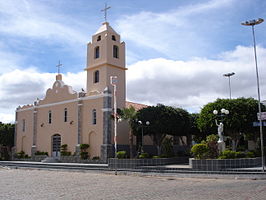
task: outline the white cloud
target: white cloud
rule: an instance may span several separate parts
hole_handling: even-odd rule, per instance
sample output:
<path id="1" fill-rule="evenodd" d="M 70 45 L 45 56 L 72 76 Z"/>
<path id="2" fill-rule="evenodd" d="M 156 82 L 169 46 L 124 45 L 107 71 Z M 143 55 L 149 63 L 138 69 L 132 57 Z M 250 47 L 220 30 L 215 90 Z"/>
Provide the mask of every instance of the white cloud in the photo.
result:
<path id="1" fill-rule="evenodd" d="M 189 110 L 198 112 L 203 105 L 218 98 L 229 98 L 228 79 L 222 75 L 229 72 L 236 72 L 235 76 L 231 77 L 232 92 L 233 98 L 240 97 L 257 97 L 256 88 L 255 63 L 254 65 L 253 49 L 250 47 L 246 47 L 238 46 L 234 51 L 222 53 L 219 57 L 219 59 L 214 60 L 198 58 L 190 61 L 179 61 L 169 60 L 162 58 L 152 59 L 138 62 L 128 67 L 129 69 L 127 73 L 128 86 L 127 93 L 128 100 L 152 104 L 162 103 L 168 105 L 180 106 Z M 258 50 L 258 58 L 260 58 L 259 66 L 266 66 L 266 49 L 259 47 Z M 261 84 L 262 98 L 265 99 L 266 95 L 263 91 L 266 86 L 266 82 L 261 79 Z M 265 77 L 266 71 L 261 68 L 260 77 Z"/>
<path id="2" fill-rule="evenodd" d="M 16 70 L 0 75 L 0 121 L 5 122 L 15 121 L 14 120 L 15 109 L 20 105 L 31 104 L 38 98 L 40 99 L 44 98 L 47 89 L 52 87 L 56 74 L 50 73 L 43 73 L 39 72 L 34 68 L 31 68 L 23 70 Z M 85 88 L 86 79 L 85 72 L 80 72 L 75 74 L 69 73 L 63 75 L 63 80 L 67 85 L 71 85 L 75 91 L 81 91 L 81 88 Z"/>

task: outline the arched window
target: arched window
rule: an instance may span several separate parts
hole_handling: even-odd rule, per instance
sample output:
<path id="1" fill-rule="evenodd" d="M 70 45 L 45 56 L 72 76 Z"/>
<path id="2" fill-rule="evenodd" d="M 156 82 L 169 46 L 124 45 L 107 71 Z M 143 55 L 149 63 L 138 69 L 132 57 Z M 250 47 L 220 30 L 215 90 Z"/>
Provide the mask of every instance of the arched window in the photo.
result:
<path id="1" fill-rule="evenodd" d="M 116 39 L 115 35 L 112 35 L 112 40 L 115 41 L 116 41 Z"/>
<path id="2" fill-rule="evenodd" d="M 95 51 L 94 54 L 95 52 L 94 58 L 96 59 L 100 57 L 100 49 L 98 45 L 96 48 L 95 46 Z"/>
<path id="3" fill-rule="evenodd" d="M 49 110 L 48 115 L 48 123 L 51 124 L 52 122 L 52 114 L 51 110 Z"/>
<path id="4" fill-rule="evenodd" d="M 68 114 L 67 108 L 65 108 L 64 111 L 64 122 L 67 122 Z"/>
<path id="5" fill-rule="evenodd" d="M 97 38 L 97 41 L 100 41 L 101 40 L 101 36 L 100 34 Z"/>
<path id="6" fill-rule="evenodd" d="M 93 79 L 94 83 L 98 83 L 99 81 L 99 71 L 98 70 L 94 72 L 94 81 Z"/>
<path id="7" fill-rule="evenodd" d="M 119 58 L 119 50 L 118 46 L 114 45 L 113 48 L 113 57 L 115 58 Z"/>
<path id="8" fill-rule="evenodd" d="M 97 121 L 97 118 L 96 109 L 93 109 L 92 112 L 92 124 L 95 125 Z"/>

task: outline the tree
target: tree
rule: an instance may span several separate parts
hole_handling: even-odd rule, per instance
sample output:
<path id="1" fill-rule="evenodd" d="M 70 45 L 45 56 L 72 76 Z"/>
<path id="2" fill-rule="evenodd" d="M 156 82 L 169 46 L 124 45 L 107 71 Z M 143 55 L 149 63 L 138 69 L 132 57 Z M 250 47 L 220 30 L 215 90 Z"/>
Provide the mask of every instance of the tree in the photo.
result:
<path id="1" fill-rule="evenodd" d="M 4 146 L 10 147 L 10 148 L 14 146 L 14 139 L 15 125 L 13 124 L 8 123 L 6 124 L 0 122 L 0 144 Z"/>
<path id="2" fill-rule="evenodd" d="M 258 130 L 252 126 L 252 122 L 257 121 L 258 101 L 252 98 L 239 98 L 237 99 L 218 99 L 214 102 L 206 105 L 201 109 L 200 115 L 197 121 L 198 126 L 200 130 L 208 134 L 217 133 L 217 127 L 215 123 L 216 116 L 213 114 L 213 110 L 220 110 L 224 108 L 230 111 L 229 115 L 224 117 L 223 121 L 224 125 L 224 134 L 230 136 L 232 140 L 232 148 L 235 152 L 237 145 L 240 138 L 240 133 L 256 133 Z M 265 110 L 265 106 L 262 105 L 262 109 Z"/>
<path id="3" fill-rule="evenodd" d="M 136 114 L 137 112 L 133 106 L 128 107 L 130 108 L 124 108 L 120 110 L 118 110 L 118 113 L 122 120 L 126 120 L 128 123 L 130 127 L 129 137 L 130 149 L 130 158 L 133 158 L 133 133 L 132 129 L 136 120 L 135 121 L 136 117 Z"/>
<path id="4" fill-rule="evenodd" d="M 179 136 L 189 136 L 190 120 L 188 112 L 180 108 L 175 108 L 167 106 L 160 104 L 156 106 L 150 106 L 142 109 L 137 112 L 136 117 L 138 120 L 145 121 L 149 121 L 150 125 L 142 131 L 144 135 L 150 135 L 154 143 L 157 147 L 157 151 L 159 156 L 161 153 L 161 145 L 166 135 Z M 135 121 L 133 124 L 133 130 L 136 136 L 141 135 L 141 131 L 138 125 Z"/>
<path id="5" fill-rule="evenodd" d="M 194 113 L 190 114 L 191 125 L 190 129 L 190 133 L 193 137 L 193 140 L 197 143 L 199 143 L 206 138 L 207 135 L 198 128 L 198 126 L 197 122 L 199 117 L 199 113 Z"/>
<path id="6" fill-rule="evenodd" d="M 4 124 L 0 122 L 0 159 L 8 160 L 10 155 L 11 147 L 15 146 L 14 145 L 14 137 L 15 125 L 13 124 Z"/>

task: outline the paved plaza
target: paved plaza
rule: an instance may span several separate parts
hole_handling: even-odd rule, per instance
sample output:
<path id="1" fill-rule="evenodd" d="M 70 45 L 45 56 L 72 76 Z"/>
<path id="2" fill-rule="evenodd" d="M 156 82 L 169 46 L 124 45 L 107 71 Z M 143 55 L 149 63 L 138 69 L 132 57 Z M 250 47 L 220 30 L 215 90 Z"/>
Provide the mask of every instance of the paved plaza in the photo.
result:
<path id="1" fill-rule="evenodd" d="M 83 199 L 99 200 L 97 199 L 116 200 L 127 200 L 131 199 L 144 200 L 186 200 L 217 199 L 221 200 L 225 199 L 236 200 L 266 199 L 266 180 L 238 179 L 222 179 L 186 178 L 149 176 L 127 175 L 118 175 L 102 173 L 84 172 L 75 172 L 55 170 L 36 170 L 16 169 L 0 168 L 0 199 L 3 200 L 34 200 L 40 200 L 47 199 L 51 200 L 62 199 L 67 200 L 72 199 L 76 200 Z"/>

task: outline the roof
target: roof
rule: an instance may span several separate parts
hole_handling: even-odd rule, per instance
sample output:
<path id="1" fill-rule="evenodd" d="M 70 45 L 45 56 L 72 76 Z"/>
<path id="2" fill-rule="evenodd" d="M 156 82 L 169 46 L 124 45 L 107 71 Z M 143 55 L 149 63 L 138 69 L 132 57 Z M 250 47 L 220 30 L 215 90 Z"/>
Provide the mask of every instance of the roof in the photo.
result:
<path id="1" fill-rule="evenodd" d="M 148 105 L 136 103 L 132 102 L 126 101 L 126 108 L 129 108 L 130 106 L 134 107 L 136 111 L 140 110 L 144 108 L 148 107 Z"/>
<path id="2" fill-rule="evenodd" d="M 117 34 L 109 24 L 108 22 L 104 22 L 101 27 L 97 30 L 95 34 L 96 34 L 106 31 Z"/>

